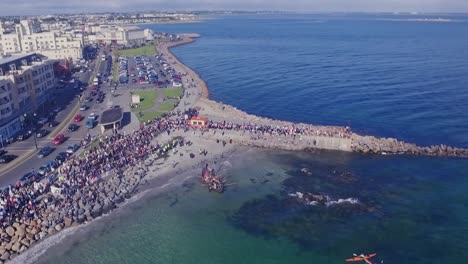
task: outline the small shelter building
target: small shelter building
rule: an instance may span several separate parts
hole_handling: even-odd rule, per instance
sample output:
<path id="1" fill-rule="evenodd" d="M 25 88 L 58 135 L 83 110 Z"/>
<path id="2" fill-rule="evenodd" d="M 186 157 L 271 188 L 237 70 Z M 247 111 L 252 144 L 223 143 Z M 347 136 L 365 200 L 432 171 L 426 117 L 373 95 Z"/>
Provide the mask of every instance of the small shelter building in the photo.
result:
<path id="1" fill-rule="evenodd" d="M 101 114 L 100 119 L 101 132 L 103 133 L 108 129 L 116 129 L 121 127 L 121 122 L 123 118 L 123 113 L 121 108 L 120 107 L 116 107 L 116 108 L 109 109 L 105 111 Z"/>
<path id="2" fill-rule="evenodd" d="M 190 122 L 190 126 L 193 128 L 206 128 L 208 120 L 209 119 L 202 117 L 192 117 L 189 122 Z"/>

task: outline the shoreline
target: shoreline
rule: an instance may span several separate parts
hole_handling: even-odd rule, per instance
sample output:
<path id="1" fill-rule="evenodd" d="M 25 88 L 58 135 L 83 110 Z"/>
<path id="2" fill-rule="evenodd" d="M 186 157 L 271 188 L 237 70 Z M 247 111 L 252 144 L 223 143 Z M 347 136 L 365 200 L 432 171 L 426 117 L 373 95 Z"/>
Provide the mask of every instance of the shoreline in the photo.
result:
<path id="1" fill-rule="evenodd" d="M 50 245 L 44 242 L 62 239 L 98 220 L 104 218 L 130 202 L 139 200 L 139 198 L 155 189 L 168 187 L 164 181 L 176 180 L 179 175 L 193 171 L 197 177 L 196 172 L 203 164 L 221 160 L 239 150 L 241 146 L 276 149 L 309 151 L 313 149 L 323 149 L 359 153 L 387 155 L 395 154 L 435 156 L 468 157 L 468 150 L 449 147 L 444 145 L 427 147 L 421 147 L 394 139 L 377 138 L 372 136 L 363 136 L 350 132 L 347 128 L 336 126 L 322 126 L 269 119 L 249 114 L 232 106 L 209 99 L 209 91 L 206 83 L 196 72 L 185 65 L 169 50 L 174 47 L 191 43 L 200 36 L 196 34 L 185 34 L 181 41 L 157 45 L 159 50 L 164 53 L 173 68 L 186 73 L 185 80 L 191 79 L 195 86 L 187 87 L 183 97 L 195 99 L 190 106 L 199 109 L 200 114 L 223 126 L 221 129 L 194 130 L 183 131 L 180 127 L 176 128 L 169 126 L 159 134 L 153 137 L 150 142 L 169 142 L 164 149 L 165 156 L 153 152 L 132 166 L 127 166 L 122 173 L 108 176 L 103 179 L 81 189 L 78 193 L 96 192 L 100 189 L 106 190 L 96 201 L 82 205 L 82 197 L 78 196 L 73 203 L 83 212 L 71 220 L 61 212 L 62 208 L 54 209 L 45 216 L 57 215 L 67 220 L 58 224 L 48 224 L 43 215 L 27 223 L 19 221 L 2 231 L 12 240 L 2 244 L 3 251 L 0 255 L 0 262 L 17 263 L 38 250 L 38 254 L 44 253 Z M 298 135 L 257 132 L 256 128 L 265 124 L 288 131 L 299 129 L 309 132 Z M 247 129 L 224 129 L 223 121 L 236 124 L 256 124 Z M 193 143 L 179 147 L 174 138 L 182 138 Z M 150 188 L 145 184 L 150 180 L 163 185 Z M 208 151 L 205 155 L 199 154 L 201 149 Z M 193 158 L 189 158 L 193 153 L 197 153 Z M 64 228 L 71 231 L 62 232 Z"/>
<path id="2" fill-rule="evenodd" d="M 174 54 L 171 51 L 172 48 L 192 43 L 201 36 L 198 34 L 181 34 L 184 36 L 182 41 L 175 42 L 165 43 L 158 45 L 158 49 L 159 49 L 161 54 L 165 54 L 169 55 L 168 59 L 173 60 L 182 68 L 188 73 L 188 75 L 193 77 L 194 81 L 199 84 L 201 89 L 201 93 L 200 97 L 205 99 L 209 99 L 209 90 L 207 85 L 205 81 L 200 77 L 198 73 L 186 65 L 180 62 L 179 58 Z"/>

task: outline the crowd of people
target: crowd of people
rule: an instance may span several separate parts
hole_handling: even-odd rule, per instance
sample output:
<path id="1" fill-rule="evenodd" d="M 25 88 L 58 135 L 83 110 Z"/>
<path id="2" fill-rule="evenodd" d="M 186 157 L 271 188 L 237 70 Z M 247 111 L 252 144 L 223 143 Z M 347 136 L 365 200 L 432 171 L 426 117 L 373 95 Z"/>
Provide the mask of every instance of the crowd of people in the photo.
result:
<path id="1" fill-rule="evenodd" d="M 293 125 L 289 126 L 284 126 L 266 125 L 253 123 L 241 124 L 236 124 L 232 122 L 220 121 L 221 122 L 213 121 L 208 121 L 207 128 L 212 129 L 231 130 L 254 133 L 255 134 L 262 134 L 290 136 L 300 135 L 313 136 L 335 137 L 342 138 L 349 138 L 352 133 L 350 127 L 334 127 L 330 126 L 324 127 L 314 127 L 310 126 L 302 127 L 297 127 Z"/>
<path id="2" fill-rule="evenodd" d="M 139 129 L 127 134 L 115 130 L 112 134 L 99 137 L 97 145 L 88 149 L 81 155 L 71 157 L 43 180 L 38 179 L 28 182 L 19 182 L 15 185 L 10 185 L 0 193 L 0 220 L 3 225 L 10 225 L 16 218 L 25 221 L 39 216 L 48 206 L 61 207 L 69 216 L 73 209 L 65 206 L 77 192 L 81 192 L 82 189 L 95 183 L 104 175 L 111 173 L 121 173 L 125 168 L 135 165 L 146 158 L 149 154 L 161 151 L 161 145 L 152 143 L 154 138 L 162 133 L 170 134 L 172 130 L 182 130 L 186 132 L 191 129 L 187 119 L 197 115 L 197 111 L 190 109 L 184 113 L 174 114 L 146 122 Z M 344 128 L 336 127 L 326 127 L 315 129 L 311 127 L 280 126 L 251 124 L 238 124 L 227 122 L 207 121 L 206 130 L 232 130 L 265 135 L 295 136 L 300 135 L 323 136 L 347 138 L 351 135 L 351 131 L 348 127 Z M 81 194 L 83 200 L 94 202 L 96 194 L 85 192 Z M 88 145 L 92 140 L 88 134 L 82 142 Z M 60 196 L 47 195 L 44 200 L 44 194 L 50 194 L 51 191 L 60 192 Z"/>
<path id="3" fill-rule="evenodd" d="M 94 202 L 97 197 L 95 193 L 81 192 L 84 188 L 93 184 L 108 173 L 120 173 L 127 167 L 135 165 L 153 153 L 164 151 L 160 144 L 153 144 L 152 140 L 161 133 L 178 126 L 176 121 L 172 120 L 168 116 L 144 123 L 139 129 L 127 134 L 115 131 L 110 135 L 100 137 L 96 146 L 88 149 L 81 155 L 71 157 L 54 171 L 50 173 L 43 179 L 37 178 L 31 181 L 19 182 L 15 185 L 11 185 L 0 192 L 0 221 L 4 227 L 10 225 L 18 219 L 23 222 L 39 217 L 48 207 L 61 208 L 67 215 L 71 216 L 72 210 L 70 201 L 76 193 L 80 192 L 82 200 Z M 57 191 L 62 195 L 50 195 Z M 86 136 L 85 141 L 91 140 Z"/>

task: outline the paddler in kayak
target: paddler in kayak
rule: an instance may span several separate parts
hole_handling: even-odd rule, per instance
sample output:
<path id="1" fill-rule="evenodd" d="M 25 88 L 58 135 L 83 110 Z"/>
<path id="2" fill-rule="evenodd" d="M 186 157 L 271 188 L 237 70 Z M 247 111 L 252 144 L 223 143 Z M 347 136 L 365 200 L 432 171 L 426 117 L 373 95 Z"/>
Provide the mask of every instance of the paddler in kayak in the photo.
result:
<path id="1" fill-rule="evenodd" d="M 369 260 L 371 258 L 377 255 L 378 254 L 374 253 L 372 254 L 367 255 L 361 254 L 362 255 L 352 254 L 355 256 L 352 258 L 346 259 L 346 262 L 352 262 L 363 261 L 368 264 L 377 264 Z M 383 261 L 380 262 L 383 263 Z"/>

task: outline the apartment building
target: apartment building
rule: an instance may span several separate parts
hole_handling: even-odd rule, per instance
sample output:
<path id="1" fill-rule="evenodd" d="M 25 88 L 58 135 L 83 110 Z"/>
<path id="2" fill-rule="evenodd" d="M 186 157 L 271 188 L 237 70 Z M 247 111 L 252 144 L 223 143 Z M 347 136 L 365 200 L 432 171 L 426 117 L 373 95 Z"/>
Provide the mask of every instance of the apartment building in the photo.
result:
<path id="1" fill-rule="evenodd" d="M 8 54 L 38 52 L 52 59 L 67 59 L 71 58 L 75 60 L 81 59 L 83 55 L 83 36 L 81 35 L 77 36 L 71 33 L 67 33 L 60 31 L 41 31 L 41 27 L 36 20 L 21 20 L 19 24 L 14 24 L 14 32 L 10 26 L 7 30 L 6 28 L 0 29 L 0 54 Z"/>
<path id="2" fill-rule="evenodd" d="M 88 41 L 91 43 L 109 44 L 128 45 L 143 43 L 149 38 L 152 37 L 152 31 L 143 29 L 136 26 L 126 26 L 104 25 L 89 25 L 84 27 L 85 31 L 89 33 L 88 37 Z"/>
<path id="3" fill-rule="evenodd" d="M 58 60 L 47 59 L 41 55 L 34 53 L 20 55 L 0 57 L 0 136 L 4 140 L 11 137 L 21 129 L 25 113 L 32 113 L 51 99 L 53 89 L 57 84 L 57 79 L 54 73 L 54 65 Z"/>

